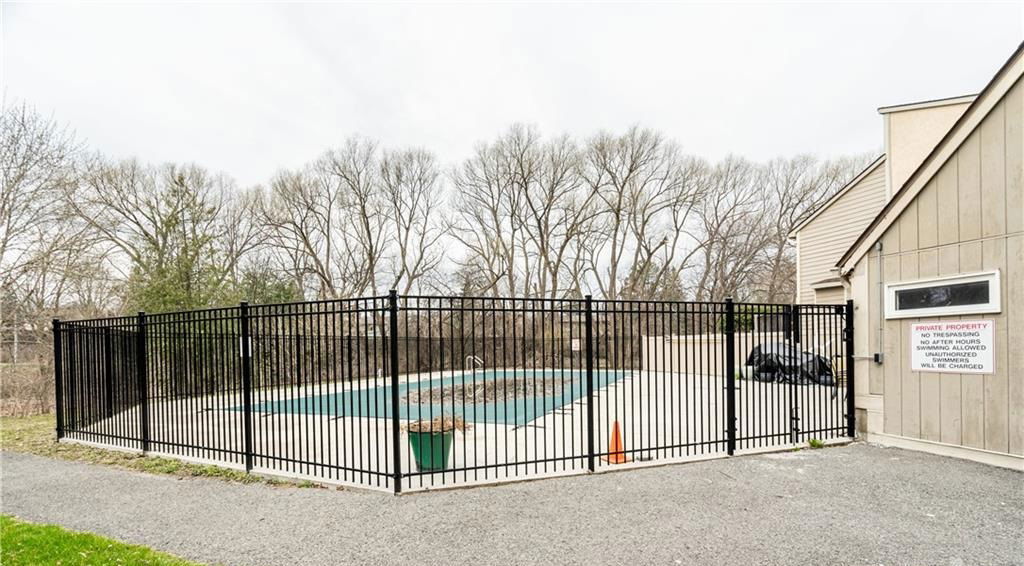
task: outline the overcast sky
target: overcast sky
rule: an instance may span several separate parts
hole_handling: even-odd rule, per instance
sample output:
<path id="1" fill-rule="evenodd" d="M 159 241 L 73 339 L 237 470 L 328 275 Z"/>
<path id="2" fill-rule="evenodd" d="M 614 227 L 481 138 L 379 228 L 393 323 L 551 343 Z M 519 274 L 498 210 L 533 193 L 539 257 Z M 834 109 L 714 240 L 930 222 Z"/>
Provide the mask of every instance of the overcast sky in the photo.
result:
<path id="1" fill-rule="evenodd" d="M 589 135 L 601 129 L 620 131 L 634 123 L 664 131 L 688 152 L 714 159 L 733 153 L 759 160 L 811 151 L 823 156 L 882 149 L 882 125 L 878 106 L 978 92 L 1024 37 L 1023 4 L 709 5 L 636 5 L 280 4 L 38 5 L 5 3 L 2 7 L 2 88 L 5 104 L 24 101 L 72 127 L 92 148 L 116 157 L 136 156 L 150 162 L 191 161 L 231 175 L 244 185 L 265 182 L 278 168 L 300 166 L 353 133 L 375 138 L 390 147 L 424 146 L 449 164 L 468 156 L 476 142 L 493 138 L 515 121 L 534 124 L 547 134 Z"/>

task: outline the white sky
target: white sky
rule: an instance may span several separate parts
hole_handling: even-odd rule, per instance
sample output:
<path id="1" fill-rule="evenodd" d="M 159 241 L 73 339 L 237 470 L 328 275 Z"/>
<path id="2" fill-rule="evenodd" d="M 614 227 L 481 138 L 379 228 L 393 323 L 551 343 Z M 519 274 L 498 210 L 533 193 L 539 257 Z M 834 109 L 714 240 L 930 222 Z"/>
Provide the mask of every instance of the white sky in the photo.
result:
<path id="1" fill-rule="evenodd" d="M 546 134 L 590 135 L 600 129 L 622 130 L 634 123 L 658 129 L 681 143 L 686 151 L 714 159 L 733 153 L 760 160 L 808 151 L 824 156 L 882 149 L 880 106 L 978 92 L 1024 37 L 1023 4 L 677 5 L 544 4 L 510 5 L 215 4 L 81 5 L 3 3 L 1 89 L 6 103 L 25 101 L 71 127 L 93 148 L 115 157 L 137 156 L 151 162 L 192 161 L 233 176 L 242 184 L 264 183 L 278 168 L 300 166 L 353 133 L 376 138 L 389 147 L 425 146 L 449 164 L 468 156 L 476 142 L 492 138 L 516 121 L 535 124 Z"/>

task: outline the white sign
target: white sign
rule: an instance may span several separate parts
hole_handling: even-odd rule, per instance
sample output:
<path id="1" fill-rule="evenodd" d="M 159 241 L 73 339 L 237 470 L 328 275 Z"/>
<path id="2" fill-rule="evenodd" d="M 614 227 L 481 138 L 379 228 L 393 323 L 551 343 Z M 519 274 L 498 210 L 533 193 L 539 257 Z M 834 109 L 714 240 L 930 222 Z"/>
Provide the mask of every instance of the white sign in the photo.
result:
<path id="1" fill-rule="evenodd" d="M 241 336 L 239 338 L 239 349 L 240 357 L 244 358 L 246 353 L 245 350 L 245 342 Z M 252 338 L 251 335 L 248 339 L 249 350 L 248 352 L 251 357 L 253 353 L 252 346 Z"/>
<path id="2" fill-rule="evenodd" d="M 581 343 L 580 339 L 571 339 L 571 351 L 576 352 L 582 351 L 581 350 Z"/>
<path id="3" fill-rule="evenodd" d="M 994 322 L 989 320 L 917 323 L 911 325 L 911 370 L 918 371 L 953 373 L 994 373 L 993 352 L 993 338 Z"/>

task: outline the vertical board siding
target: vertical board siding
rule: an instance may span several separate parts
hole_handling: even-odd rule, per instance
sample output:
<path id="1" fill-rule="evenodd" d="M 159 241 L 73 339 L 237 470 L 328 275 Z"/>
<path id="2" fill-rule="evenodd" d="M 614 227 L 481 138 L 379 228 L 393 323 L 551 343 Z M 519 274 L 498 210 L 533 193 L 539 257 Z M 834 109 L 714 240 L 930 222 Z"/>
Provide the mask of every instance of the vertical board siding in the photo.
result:
<path id="1" fill-rule="evenodd" d="M 943 373 L 941 378 L 940 389 L 941 398 L 939 407 L 941 428 L 941 442 L 958 445 L 962 444 L 962 374 Z M 951 275 L 960 272 L 959 246 L 947 246 L 938 249 L 938 275 Z M 944 317 L 940 320 L 946 321 L 957 320 L 957 317 Z"/>
<path id="2" fill-rule="evenodd" d="M 883 315 L 880 311 L 880 298 L 878 263 L 878 252 L 872 252 L 868 258 L 867 279 L 868 287 L 867 294 L 868 298 L 867 305 L 860 305 L 859 308 L 866 308 L 868 312 L 868 317 L 864 327 L 868 329 L 868 344 L 860 346 L 867 352 L 877 352 L 879 328 L 878 330 L 878 322 Z M 882 395 L 884 391 L 884 374 L 879 366 L 873 362 L 868 365 L 869 393 L 873 395 Z"/>
<path id="3" fill-rule="evenodd" d="M 1024 308 L 1019 308 L 1024 302 L 1024 235 L 1018 234 L 1007 239 L 1007 270 L 1004 284 L 1006 304 L 1018 307 L 1009 310 L 1006 323 L 1008 340 L 1008 406 L 1009 452 L 1013 454 L 1024 455 L 1024 347 L 1021 347 L 1021 336 L 1024 336 Z M 1012 336 L 1012 348 L 1009 341 Z"/>
<path id="4" fill-rule="evenodd" d="M 920 430 L 921 438 L 933 441 L 941 441 L 942 400 L 941 393 L 941 381 L 943 373 L 921 372 L 919 376 L 920 400 L 920 413 L 921 417 Z M 920 278 L 934 277 L 938 275 L 938 254 L 936 249 L 922 251 L 918 257 L 919 262 L 918 273 Z"/>
<path id="5" fill-rule="evenodd" d="M 898 221 L 900 225 L 900 251 L 913 251 L 919 249 L 918 236 L 919 231 L 918 226 L 918 205 L 916 200 L 911 203 L 900 217 Z"/>
<path id="6" fill-rule="evenodd" d="M 1008 93 L 1004 103 L 1005 107 L 1005 167 L 1007 226 L 1007 233 L 1013 234 L 1024 231 L 1024 88 L 1019 84 Z"/>
<path id="7" fill-rule="evenodd" d="M 997 105 L 981 125 L 980 132 L 980 180 L 984 189 L 981 196 L 982 214 L 982 237 L 1006 235 L 1005 138 L 1005 111 L 1003 105 Z"/>
<path id="8" fill-rule="evenodd" d="M 883 327 L 884 361 L 883 365 L 885 398 L 884 402 L 885 420 L 885 432 L 902 436 L 902 384 L 900 368 L 902 363 L 901 320 L 886 320 Z M 901 279 L 899 268 L 899 260 L 898 255 L 883 257 L 882 268 L 883 281 L 897 281 Z"/>
<path id="9" fill-rule="evenodd" d="M 1006 192 L 1006 228 L 1008 235 L 1006 242 L 1006 269 L 1004 281 L 1004 299 L 1007 333 L 1008 449 L 1011 454 L 1024 455 L 1024 349 L 1020 345 L 1024 339 L 1024 258 L 1024 183 L 1024 87 L 1019 80 L 1004 99 L 1005 188 Z"/>
<path id="10" fill-rule="evenodd" d="M 902 389 L 902 408 L 901 412 L 902 422 L 902 434 L 916 438 L 921 436 L 921 412 L 920 373 L 911 371 L 911 362 L 909 352 L 911 345 L 909 341 L 910 329 L 912 324 L 920 319 L 900 319 L 899 324 L 900 346 L 899 367 Z M 914 280 L 919 279 L 918 263 L 918 254 L 906 254 L 900 256 L 900 280 Z M 916 236 L 916 225 L 908 230 L 901 228 L 901 235 L 907 232 L 911 232 Z"/>
<path id="11" fill-rule="evenodd" d="M 962 412 L 963 444 L 975 448 L 984 448 L 984 376 L 976 374 L 962 374 L 962 401 L 964 408 Z M 960 271 L 965 272 L 976 272 L 982 269 L 981 255 L 982 251 L 981 241 L 975 241 L 960 244 Z M 962 320 L 986 317 L 988 315 L 971 315 L 958 318 Z"/>
<path id="12" fill-rule="evenodd" d="M 929 248 L 938 244 L 938 222 L 932 220 L 938 219 L 937 204 L 937 180 L 933 179 L 925 188 L 919 196 L 917 200 L 918 232 L 917 238 L 918 244 L 921 248 Z"/>
<path id="13" fill-rule="evenodd" d="M 985 449 L 1008 453 L 1008 410 L 1007 347 L 1007 319 L 1003 313 L 992 318 L 997 321 L 995 326 L 993 351 L 995 373 L 983 375 L 985 429 Z M 982 269 L 997 269 L 1002 273 L 1006 273 L 1006 240 L 1001 238 L 982 241 Z M 1005 289 L 1001 289 L 1001 303 L 1005 304 Z"/>
<path id="14" fill-rule="evenodd" d="M 936 318 L 883 320 L 884 364 L 869 367 L 869 393 L 883 395 L 883 429 L 886 433 L 1024 456 L 1024 347 L 1024 284 L 1024 91 L 1019 80 L 976 128 L 882 236 L 882 274 L 878 273 L 876 251 L 865 255 L 857 269 L 864 270 L 870 318 L 867 351 L 876 351 L 879 302 L 878 277 L 887 283 L 997 269 L 1001 274 L 1001 313 Z M 991 319 L 995 322 L 993 375 L 912 372 L 910 366 L 910 325 L 921 320 L 953 320 Z"/>
<path id="15" fill-rule="evenodd" d="M 975 240 L 981 237 L 981 202 L 980 165 L 980 151 L 979 134 L 975 130 L 956 153 L 958 168 L 958 176 L 957 180 L 958 188 L 959 238 L 960 242 Z"/>
<path id="16" fill-rule="evenodd" d="M 938 243 L 944 245 L 957 243 L 959 235 L 959 216 L 957 203 L 959 198 L 957 181 L 959 174 L 956 159 L 951 159 L 943 165 L 936 177 L 937 199 L 939 204 L 937 208 L 938 216 L 937 221 Z"/>

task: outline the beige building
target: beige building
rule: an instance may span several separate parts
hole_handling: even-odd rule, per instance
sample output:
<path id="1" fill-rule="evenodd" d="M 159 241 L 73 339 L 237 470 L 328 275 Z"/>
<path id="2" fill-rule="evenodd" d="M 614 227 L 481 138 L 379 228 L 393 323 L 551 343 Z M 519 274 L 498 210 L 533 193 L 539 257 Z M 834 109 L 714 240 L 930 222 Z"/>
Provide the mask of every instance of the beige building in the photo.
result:
<path id="1" fill-rule="evenodd" d="M 799 299 L 803 302 L 833 302 L 846 297 L 855 300 L 855 366 L 858 427 L 871 441 L 962 457 L 1024 470 L 1024 84 L 1024 44 L 977 96 L 883 108 L 886 153 L 795 232 L 799 256 Z"/>
<path id="2" fill-rule="evenodd" d="M 975 95 L 879 108 L 883 119 L 885 152 L 792 231 L 790 237 L 797 249 L 797 303 L 835 304 L 844 302 L 848 297 L 835 262 L 867 227 L 890 199 L 895 187 L 900 187 L 973 101 Z"/>
<path id="3" fill-rule="evenodd" d="M 845 290 L 835 267 L 836 260 L 868 225 L 886 203 L 886 156 L 879 157 L 794 230 L 790 238 L 795 241 L 797 252 L 797 303 L 808 304 L 838 304 L 846 301 Z"/>

